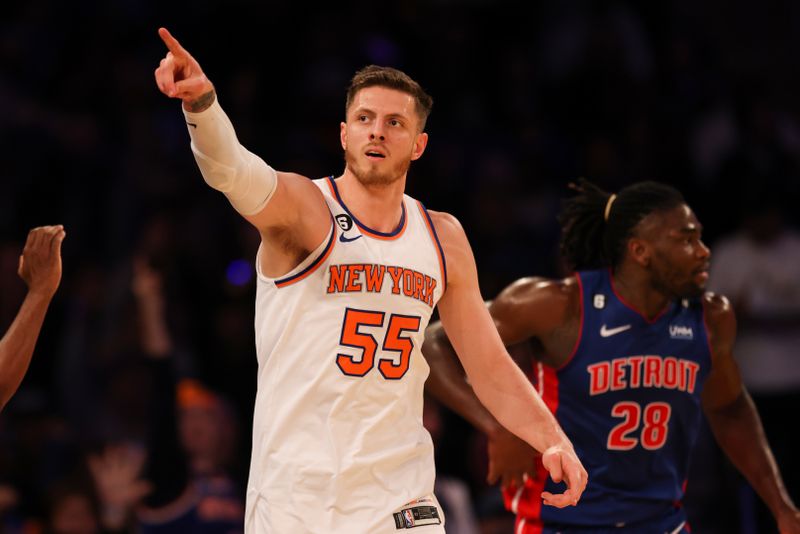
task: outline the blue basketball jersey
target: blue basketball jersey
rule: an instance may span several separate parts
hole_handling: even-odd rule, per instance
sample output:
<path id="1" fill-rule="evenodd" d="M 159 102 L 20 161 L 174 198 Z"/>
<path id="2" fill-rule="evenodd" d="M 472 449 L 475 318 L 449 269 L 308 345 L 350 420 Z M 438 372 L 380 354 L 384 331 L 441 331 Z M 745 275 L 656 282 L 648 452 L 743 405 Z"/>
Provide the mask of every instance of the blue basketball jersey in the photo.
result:
<path id="1" fill-rule="evenodd" d="M 506 496 L 510 507 L 521 516 L 548 524 L 620 527 L 638 525 L 670 516 L 682 521 L 682 510 L 676 518 L 676 510 L 682 497 L 690 455 L 701 421 L 700 393 L 711 366 L 711 355 L 705 326 L 701 299 L 678 299 L 650 321 L 626 303 L 616 292 L 608 270 L 578 272 L 582 303 L 582 315 L 580 336 L 571 359 L 557 370 L 540 368 L 538 385 L 540 392 L 574 446 L 589 475 L 588 485 L 578 505 L 561 509 L 541 505 L 540 491 L 562 492 L 565 487 L 543 476 Z"/>

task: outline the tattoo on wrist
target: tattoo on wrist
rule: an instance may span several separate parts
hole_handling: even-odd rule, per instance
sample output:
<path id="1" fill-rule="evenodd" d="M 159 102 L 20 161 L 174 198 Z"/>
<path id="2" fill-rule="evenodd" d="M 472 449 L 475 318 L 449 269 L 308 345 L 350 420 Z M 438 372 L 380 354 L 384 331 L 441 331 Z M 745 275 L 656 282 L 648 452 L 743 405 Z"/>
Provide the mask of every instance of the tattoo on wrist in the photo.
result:
<path id="1" fill-rule="evenodd" d="M 202 95 L 195 100 L 187 103 L 186 104 L 188 111 L 198 113 L 196 112 L 201 112 L 209 108 L 214 101 L 215 96 L 215 92 L 213 89 Z"/>

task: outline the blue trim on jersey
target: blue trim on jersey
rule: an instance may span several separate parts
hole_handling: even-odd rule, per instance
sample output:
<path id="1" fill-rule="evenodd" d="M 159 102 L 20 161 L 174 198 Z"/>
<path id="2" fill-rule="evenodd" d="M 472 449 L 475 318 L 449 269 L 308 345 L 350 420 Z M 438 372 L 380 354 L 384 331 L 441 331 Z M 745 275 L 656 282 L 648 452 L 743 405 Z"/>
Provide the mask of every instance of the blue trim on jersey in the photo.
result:
<path id="1" fill-rule="evenodd" d="M 388 238 L 393 237 L 402 231 L 405 225 L 406 213 L 405 202 L 401 203 L 402 212 L 400 221 L 396 229 L 388 233 L 382 232 L 372 229 L 360 222 L 358 218 L 350 211 L 341 198 L 339 191 L 333 176 L 329 176 L 328 179 L 329 180 L 335 195 L 337 201 L 345 211 L 359 227 L 379 236 Z"/>
<path id="2" fill-rule="evenodd" d="M 423 212 L 427 220 L 434 237 L 436 245 L 438 248 L 442 262 L 444 285 L 446 288 L 448 279 L 447 274 L 446 258 L 441 245 L 439 237 L 431 218 L 426 208 L 423 203 L 418 201 L 423 210 Z"/>
<path id="3" fill-rule="evenodd" d="M 336 227 L 338 226 L 335 221 L 331 217 L 332 228 L 330 237 L 324 249 L 314 261 L 301 271 L 295 274 L 279 280 L 275 280 L 275 285 L 279 287 L 305 275 L 308 271 L 315 269 L 321 261 L 325 258 L 335 242 L 336 234 Z"/>

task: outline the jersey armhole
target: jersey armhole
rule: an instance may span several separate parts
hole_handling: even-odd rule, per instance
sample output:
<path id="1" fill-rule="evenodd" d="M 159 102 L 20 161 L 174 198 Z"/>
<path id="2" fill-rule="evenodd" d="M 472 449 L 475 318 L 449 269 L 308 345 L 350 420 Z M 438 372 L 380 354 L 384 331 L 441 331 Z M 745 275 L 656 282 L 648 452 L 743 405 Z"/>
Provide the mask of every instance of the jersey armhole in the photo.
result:
<path id="1" fill-rule="evenodd" d="M 423 217 L 427 229 L 435 247 L 439 261 L 442 278 L 443 282 L 442 293 L 443 294 L 447 286 L 447 272 L 445 255 L 431 218 L 427 210 L 419 200 L 416 200 L 419 209 Z"/>
<path id="2" fill-rule="evenodd" d="M 256 274 L 258 278 L 263 281 L 272 283 L 279 288 L 285 287 L 300 281 L 312 274 L 327 258 L 333 250 L 336 236 L 336 225 L 331 215 L 331 226 L 327 238 L 299 264 L 287 273 L 278 277 L 268 277 L 262 273 L 260 259 L 263 252 L 262 244 L 259 245 L 256 255 Z"/>
<path id="3" fill-rule="evenodd" d="M 570 355 L 555 371 L 559 371 L 567 367 L 572 362 L 580 347 L 582 339 L 585 319 L 585 312 L 584 289 L 583 282 L 579 272 L 575 272 L 575 276 L 579 289 L 580 322 L 579 323 L 578 334 Z"/>

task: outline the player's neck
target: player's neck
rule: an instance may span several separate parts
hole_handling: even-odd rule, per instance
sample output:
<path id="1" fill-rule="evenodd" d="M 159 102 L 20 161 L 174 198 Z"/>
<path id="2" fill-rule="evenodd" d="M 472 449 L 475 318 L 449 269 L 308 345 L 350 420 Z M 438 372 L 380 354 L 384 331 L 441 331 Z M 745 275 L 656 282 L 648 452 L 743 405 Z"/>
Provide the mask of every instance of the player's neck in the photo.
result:
<path id="1" fill-rule="evenodd" d="M 357 179 L 348 169 L 344 174 L 336 180 L 337 187 L 342 200 L 347 207 L 361 223 L 374 230 L 387 233 L 394 231 L 400 223 L 402 215 L 402 203 L 406 179 L 405 175 L 390 184 L 382 185 L 367 186 Z"/>
<path id="2" fill-rule="evenodd" d="M 671 301 L 671 297 L 655 288 L 648 274 L 624 264 L 612 272 L 612 281 L 615 292 L 630 306 L 650 321 L 662 313 Z"/>

